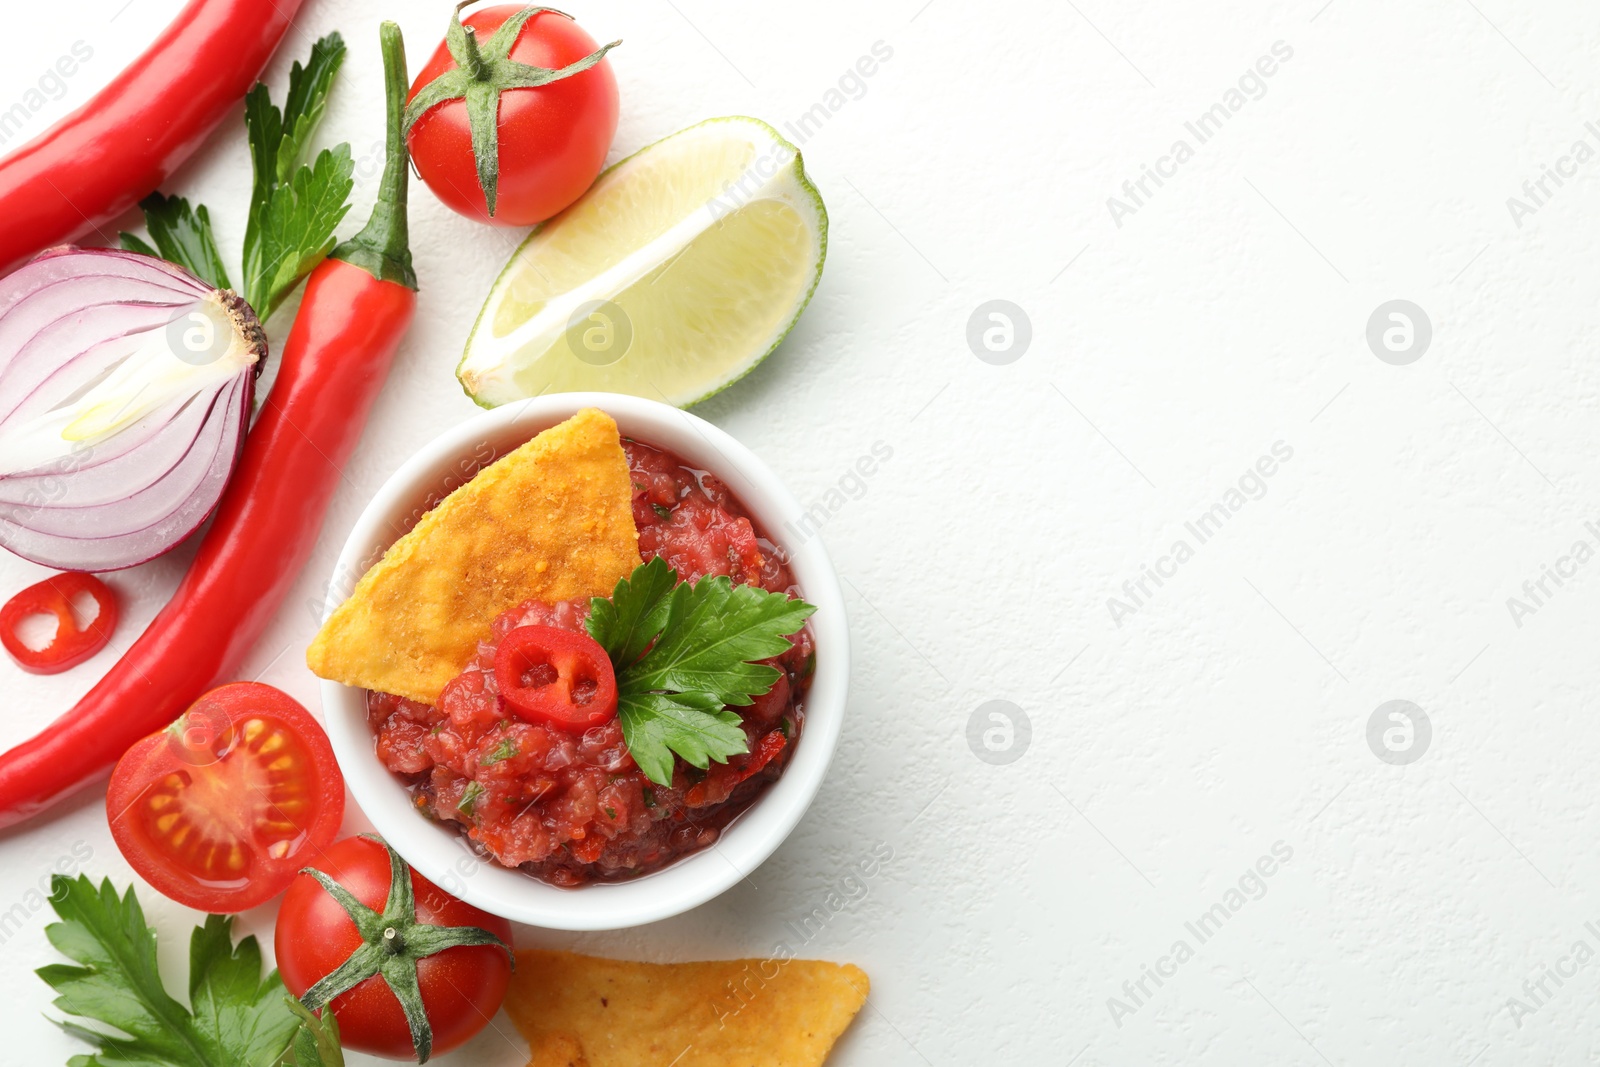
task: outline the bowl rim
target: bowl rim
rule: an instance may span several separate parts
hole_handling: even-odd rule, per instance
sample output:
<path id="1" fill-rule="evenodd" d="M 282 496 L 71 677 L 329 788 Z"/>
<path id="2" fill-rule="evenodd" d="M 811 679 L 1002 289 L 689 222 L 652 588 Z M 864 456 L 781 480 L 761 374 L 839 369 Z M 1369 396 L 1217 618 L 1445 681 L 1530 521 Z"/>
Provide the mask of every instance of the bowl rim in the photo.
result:
<path id="1" fill-rule="evenodd" d="M 798 586 L 817 610 L 811 621 L 817 654 L 803 732 L 784 774 L 724 830 L 717 843 L 636 880 L 563 889 L 479 858 L 457 829 L 420 818 L 403 786 L 377 759 L 365 712 L 364 691 L 328 680 L 318 680 L 324 725 L 353 799 L 370 822 L 418 872 L 444 890 L 492 914 L 536 926 L 573 931 L 620 929 L 666 919 L 707 903 L 746 877 L 775 851 L 804 816 L 825 778 L 842 727 L 849 677 L 848 625 L 839 581 L 816 530 L 804 533 L 803 508 L 766 464 L 732 436 L 698 416 L 657 401 L 621 394 L 587 392 L 548 394 L 478 413 L 445 431 L 419 449 L 389 476 L 363 509 L 339 553 L 322 616 L 325 620 L 365 570 L 439 498 L 438 489 L 457 487 L 508 450 L 587 407 L 599 408 L 616 420 L 623 435 L 668 450 L 726 482 L 767 535 L 784 550 Z"/>

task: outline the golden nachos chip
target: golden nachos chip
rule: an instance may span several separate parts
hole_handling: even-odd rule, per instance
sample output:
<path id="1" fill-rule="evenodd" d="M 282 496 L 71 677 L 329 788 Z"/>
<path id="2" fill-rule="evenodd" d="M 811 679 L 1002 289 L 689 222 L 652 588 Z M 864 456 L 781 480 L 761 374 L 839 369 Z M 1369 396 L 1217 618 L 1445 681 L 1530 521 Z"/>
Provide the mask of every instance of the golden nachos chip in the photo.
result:
<path id="1" fill-rule="evenodd" d="M 776 958 L 662 965 L 604 959 L 554 951 L 519 950 L 505 1008 L 531 1045 L 530 1067 L 661 1067 L 671 1064 L 716 1067 L 818 1067 L 864 1003 L 869 990 L 868 977 L 857 967 L 826 962 Z"/>
<path id="2" fill-rule="evenodd" d="M 482 471 L 432 509 L 363 576 L 350 598 L 335 610 L 307 650 L 308 667 L 320 677 L 431 704 L 474 653 L 498 613 L 533 597 L 547 602 L 607 594 L 639 564 L 629 467 L 614 420 L 592 407 L 547 430 Z"/>

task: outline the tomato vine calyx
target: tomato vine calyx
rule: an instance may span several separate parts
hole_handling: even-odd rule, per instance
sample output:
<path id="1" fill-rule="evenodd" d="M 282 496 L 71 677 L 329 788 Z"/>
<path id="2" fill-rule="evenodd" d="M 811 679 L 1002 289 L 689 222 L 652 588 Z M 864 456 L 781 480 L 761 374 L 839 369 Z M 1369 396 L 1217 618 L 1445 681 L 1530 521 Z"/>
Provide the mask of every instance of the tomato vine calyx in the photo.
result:
<path id="1" fill-rule="evenodd" d="M 495 215 L 499 171 L 498 150 L 498 118 L 500 93 L 508 89 L 534 88 L 576 75 L 598 64 L 621 40 L 610 42 L 585 57 L 557 70 L 514 61 L 508 57 L 526 21 L 541 13 L 552 13 L 570 20 L 571 16 L 551 8 L 527 6 L 510 17 L 481 45 L 473 29 L 462 24 L 459 12 L 475 0 L 464 0 L 456 6 L 446 37 L 446 47 L 457 65 L 419 90 L 406 108 L 404 129 L 407 135 L 427 111 L 450 100 L 465 100 L 479 184 L 484 193 L 489 217 Z"/>
<path id="2" fill-rule="evenodd" d="M 398 1001 L 406 1017 L 419 1064 L 429 1060 L 434 1035 L 421 996 L 416 965 L 422 959 L 454 947 L 488 945 L 499 946 L 511 956 L 511 947 L 494 934 L 477 927 L 443 927 L 417 922 L 411 869 L 390 845 L 377 835 L 362 835 L 384 846 L 391 864 L 391 886 L 382 914 L 366 906 L 342 885 L 323 872 L 307 866 L 301 872 L 314 878 L 348 914 L 364 943 L 344 963 L 310 987 L 300 999 L 312 1011 L 322 1010 L 336 997 L 374 976 L 380 976 Z"/>

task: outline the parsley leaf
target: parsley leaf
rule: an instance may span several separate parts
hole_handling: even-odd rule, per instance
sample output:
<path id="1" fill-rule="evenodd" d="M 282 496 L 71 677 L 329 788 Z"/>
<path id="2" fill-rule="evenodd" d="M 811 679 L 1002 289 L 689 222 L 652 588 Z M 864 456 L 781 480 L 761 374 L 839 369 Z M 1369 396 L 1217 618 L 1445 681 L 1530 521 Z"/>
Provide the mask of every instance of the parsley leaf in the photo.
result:
<path id="1" fill-rule="evenodd" d="M 678 583 L 676 573 L 660 556 L 634 569 L 630 576 L 619 581 L 611 598 L 593 598 L 586 626 L 590 634 L 605 650 L 619 670 L 639 659 L 651 641 L 666 628 L 672 593 Z"/>
<path id="2" fill-rule="evenodd" d="M 272 103 L 267 86 L 258 81 L 245 98 L 245 122 L 252 159 L 252 192 L 244 240 L 241 294 L 264 323 L 299 283 L 336 246 L 335 229 L 348 211 L 354 166 L 348 143 L 321 151 L 307 164 L 308 143 L 324 114 L 333 80 L 345 56 L 345 45 L 337 32 L 317 40 L 305 64 L 294 62 L 282 112 Z M 203 204 L 191 209 L 186 199 L 154 193 L 141 202 L 150 242 L 128 232 L 119 235 L 124 249 L 173 261 L 217 288 L 231 288 Z"/>
<path id="3" fill-rule="evenodd" d="M 286 995 L 284 999 L 287 1007 L 301 1022 L 289 1048 L 279 1062 L 285 1067 L 345 1067 L 340 1044 L 338 1023 L 332 1011 L 324 1011 L 320 1017 L 313 1013 L 294 997 Z"/>
<path id="4" fill-rule="evenodd" d="M 724 704 L 749 705 L 754 696 L 766 693 L 779 677 L 778 669 L 754 661 L 782 654 L 791 647 L 787 635 L 797 632 L 815 609 L 805 602 L 747 585 L 733 585 L 727 576 L 703 578 L 691 587 L 684 583 L 673 590 L 666 627 L 641 659 L 624 667 L 619 678 L 620 691 L 699 692 L 716 695 Z"/>
<path id="5" fill-rule="evenodd" d="M 679 582 L 677 574 L 658 556 L 618 583 L 610 599 L 594 598 L 586 625 L 590 635 L 603 646 L 615 665 L 619 698 L 618 713 L 627 747 L 646 777 L 660 785 L 670 785 L 675 754 L 699 770 L 749 750 L 740 716 L 726 706 L 744 706 L 768 691 L 780 676 L 777 669 L 755 661 L 782 654 L 815 608 L 801 600 L 746 585 L 735 586 L 728 577 L 705 577 L 692 585 Z"/>
<path id="6" fill-rule="evenodd" d="M 630 693 L 619 696 L 619 718 L 629 752 L 650 781 L 670 787 L 675 753 L 694 767 L 705 770 L 711 760 L 726 762 L 729 757 L 747 752 L 748 745 L 738 713 L 727 710 L 714 695 L 702 693 Z"/>
<path id="7" fill-rule="evenodd" d="M 266 84 L 258 82 L 247 95 L 245 117 L 254 170 L 251 205 L 244 241 L 244 297 L 265 321 L 300 280 L 331 251 L 335 243 L 334 230 L 348 209 L 347 199 L 353 186 L 353 163 L 348 144 L 321 151 L 310 165 L 302 163 L 311 134 L 323 115 L 334 76 L 345 56 L 343 39 L 334 32 L 317 41 L 305 65 L 295 62 L 283 111 L 272 105 Z"/>
<path id="8" fill-rule="evenodd" d="M 125 232 L 119 235 L 124 249 L 164 259 L 181 267 L 218 289 L 227 289 L 231 286 L 212 232 L 207 209 L 203 204 L 192 210 L 187 200 L 176 196 L 170 198 L 156 191 L 139 203 L 155 249 L 136 236 Z"/>
<path id="9" fill-rule="evenodd" d="M 275 159 L 276 179 L 281 182 L 287 179 L 302 155 L 312 133 L 324 114 L 332 81 L 344 59 L 346 50 L 341 36 L 335 31 L 315 42 L 305 67 L 297 62 L 291 67 L 289 87 L 279 128 L 282 136 Z"/>
<path id="10" fill-rule="evenodd" d="M 254 205 L 245 245 L 246 300 L 254 307 L 264 308 L 263 317 L 270 316 L 300 281 L 323 260 L 336 244 L 335 229 L 349 209 L 347 198 L 353 186 L 353 164 L 348 143 L 320 152 L 311 166 L 302 166 L 288 181 L 275 187 L 265 200 Z"/>
<path id="11" fill-rule="evenodd" d="M 58 993 L 54 1006 L 67 1014 L 105 1025 L 112 1032 L 62 1020 L 60 1027 L 96 1047 L 93 1054 L 73 1058 L 73 1067 L 129 1067 L 156 1063 L 178 1067 L 268 1067 L 278 1062 L 304 1023 L 286 1003 L 290 999 L 275 971 L 262 978 L 260 949 L 253 935 L 233 944 L 230 918 L 213 915 L 191 935 L 190 1009 L 169 996 L 158 973 L 155 936 L 131 887 L 120 898 L 108 878 L 97 888 L 85 875 L 72 880 L 59 875 L 52 878 L 51 904 L 61 920 L 45 928 L 52 945 L 79 965 L 55 964 L 38 969 L 37 974 Z M 333 1067 L 339 1059 L 299 1060 L 300 1067 Z"/>

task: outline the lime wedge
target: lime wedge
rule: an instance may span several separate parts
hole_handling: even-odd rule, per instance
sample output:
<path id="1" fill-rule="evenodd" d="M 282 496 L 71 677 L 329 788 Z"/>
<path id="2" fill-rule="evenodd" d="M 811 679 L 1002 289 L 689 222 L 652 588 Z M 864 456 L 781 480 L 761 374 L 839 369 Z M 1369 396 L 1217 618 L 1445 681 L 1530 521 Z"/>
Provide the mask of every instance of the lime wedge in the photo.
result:
<path id="1" fill-rule="evenodd" d="M 468 340 L 457 375 L 469 396 L 486 408 L 548 392 L 596 390 L 632 394 L 684 407 L 709 397 L 746 374 L 778 346 L 804 309 L 821 276 L 827 241 L 827 215 L 819 193 L 806 176 L 799 151 L 764 122 L 742 116 L 702 122 L 641 150 L 607 170 L 578 202 L 531 233 L 496 280 Z"/>

